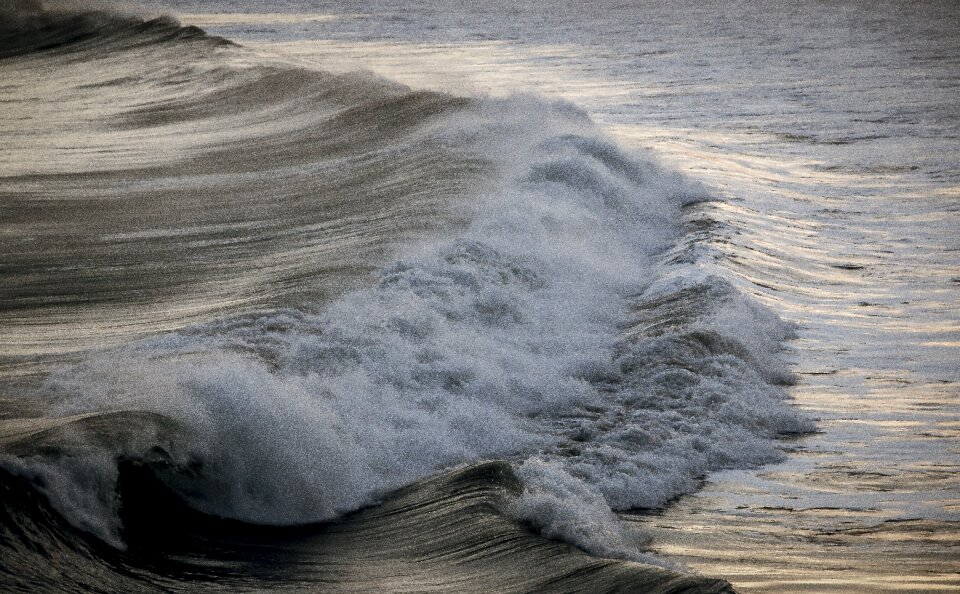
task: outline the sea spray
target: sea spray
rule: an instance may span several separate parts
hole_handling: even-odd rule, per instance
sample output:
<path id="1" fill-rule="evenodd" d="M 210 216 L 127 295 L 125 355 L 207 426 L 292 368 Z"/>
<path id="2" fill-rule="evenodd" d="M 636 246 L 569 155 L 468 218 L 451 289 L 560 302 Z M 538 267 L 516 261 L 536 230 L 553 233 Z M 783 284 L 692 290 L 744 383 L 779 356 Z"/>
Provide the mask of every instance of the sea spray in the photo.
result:
<path id="1" fill-rule="evenodd" d="M 636 546 L 609 510 L 654 506 L 693 488 L 708 470 L 777 459 L 776 434 L 806 428 L 750 356 L 778 343 L 755 339 L 757 332 L 780 331 L 774 316 L 754 307 L 744 319 L 754 337 L 741 344 L 725 317 L 742 298 L 716 278 L 710 296 L 679 304 L 689 321 L 659 334 L 630 331 L 646 293 L 655 293 L 669 274 L 685 275 L 660 257 L 680 239 L 681 206 L 704 198 L 703 188 L 616 149 L 572 106 L 522 98 L 487 100 L 436 125 L 436 137 L 453 149 L 478 153 L 500 174 L 476 203 L 460 206 L 469 219 L 464 228 L 412 244 L 398 260 L 377 272 L 365 288 L 350 292 L 315 313 L 287 309 L 214 321 L 104 352 L 54 374 L 43 389 L 62 415 L 117 410 L 154 412 L 189 428 L 189 437 L 171 445 L 170 458 L 199 469 L 197 473 L 165 472 L 162 479 L 195 507 L 215 515 L 268 524 L 299 524 L 330 519 L 374 502 L 385 493 L 453 465 L 502 457 L 519 463 L 528 490 L 511 510 L 521 519 L 598 554 L 637 558 Z M 67 515 L 70 507 L 51 490 L 51 499 Z"/>

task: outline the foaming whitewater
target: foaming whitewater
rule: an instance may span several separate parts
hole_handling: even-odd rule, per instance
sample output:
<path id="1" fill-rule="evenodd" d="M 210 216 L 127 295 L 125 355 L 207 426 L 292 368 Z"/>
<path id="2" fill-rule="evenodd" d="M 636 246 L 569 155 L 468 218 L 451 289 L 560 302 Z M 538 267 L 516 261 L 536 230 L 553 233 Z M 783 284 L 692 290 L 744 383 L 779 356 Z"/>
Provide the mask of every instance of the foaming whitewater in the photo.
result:
<path id="1" fill-rule="evenodd" d="M 490 135 L 487 155 L 507 177 L 502 186 L 469 206 L 471 223 L 454 237 L 419 246 L 376 273 L 371 287 L 347 294 L 316 315 L 290 310 L 216 321 L 102 353 L 53 375 L 43 390 L 57 399 L 59 416 L 115 410 L 150 411 L 188 427 L 191 437 L 168 452 L 178 465 L 200 464 L 203 470 L 190 478 L 170 477 L 171 483 L 203 511 L 256 523 L 289 524 L 327 520 L 375 501 L 378 495 L 454 465 L 496 457 L 515 458 L 532 484 L 515 510 L 536 525 L 546 515 L 552 532 L 567 533 L 555 509 L 542 510 L 544 495 L 575 479 L 585 494 L 599 493 L 614 508 L 654 507 L 694 486 L 709 469 L 775 460 L 775 434 L 805 430 L 735 331 L 740 324 L 763 336 L 786 332 L 769 313 L 745 309 L 717 278 L 676 289 L 653 283 L 673 268 L 658 259 L 678 238 L 680 207 L 704 197 L 700 190 L 649 164 L 630 160 L 598 135 L 576 110 L 522 100 L 489 101 L 453 119 L 444 135 Z M 677 321 L 677 311 L 657 312 L 658 303 L 682 290 L 697 296 L 688 321 L 668 331 L 650 329 L 646 316 Z M 493 117 L 511 122 L 499 127 Z"/>
<path id="2" fill-rule="evenodd" d="M 67 522 L 122 550 L 137 539 L 130 510 L 145 490 L 129 489 L 130 475 L 153 481 L 203 517 L 276 527 L 344 519 L 367 506 L 388 505 L 400 488 L 431 490 L 427 477 L 497 459 L 509 463 L 496 472 L 505 486 L 489 504 L 519 524 L 608 558 L 652 561 L 640 552 L 643 538 L 621 525 L 613 510 L 654 508 L 697 487 L 707 471 L 761 464 L 781 458 L 776 437 L 813 428 L 790 407 L 781 386 L 791 380 L 776 353 L 794 329 L 701 266 L 684 224 L 686 208 L 710 198 L 704 187 L 614 146 L 575 105 L 529 97 L 463 99 L 414 91 L 365 75 L 329 75 L 282 65 L 219 43 L 214 51 L 166 21 L 123 29 L 115 42 L 28 53 L 18 67 L 28 70 L 85 52 L 136 65 L 146 50 L 153 59 L 182 60 L 183 42 L 190 45 L 190 78 L 154 82 L 170 97 L 144 106 L 137 91 L 142 82 L 111 82 L 117 97 L 133 97 L 97 121 L 95 180 L 112 179 L 107 188 L 71 176 L 83 162 L 39 163 L 5 179 L 6 190 L 63 184 L 69 194 L 106 193 L 95 238 L 57 222 L 77 246 L 118 254 L 145 253 L 159 264 L 174 253 L 194 258 L 120 284 L 117 311 L 129 311 L 134 330 L 59 362 L 28 397 L 44 412 L 36 418 L 11 421 L 2 434 L 4 470 L 33 484 Z M 178 150 L 125 161 L 105 149 L 128 144 L 131 126 Z M 197 311 L 172 331 L 149 316 L 181 301 Z M 68 288 L 80 295 L 106 281 L 79 269 Z M 113 261 L 114 283 L 143 264 Z M 81 302 L 60 313 L 82 327 L 86 313 Z M 217 100 L 178 91 L 210 84 Z M 18 261 L 27 261 L 26 241 L 10 240 Z M 141 48 L 142 34 L 163 30 L 163 39 Z M 14 294 L 9 310 L 29 307 Z M 141 199 L 145 211 L 124 211 Z M 94 250 L 78 256 L 100 263 Z"/>

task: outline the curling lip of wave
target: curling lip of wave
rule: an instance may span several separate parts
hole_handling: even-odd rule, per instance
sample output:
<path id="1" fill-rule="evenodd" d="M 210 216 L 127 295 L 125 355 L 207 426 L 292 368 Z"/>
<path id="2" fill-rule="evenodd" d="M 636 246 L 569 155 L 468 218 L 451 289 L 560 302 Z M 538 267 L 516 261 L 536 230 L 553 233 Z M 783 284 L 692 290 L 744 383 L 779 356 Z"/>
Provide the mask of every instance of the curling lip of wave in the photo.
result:
<path id="1" fill-rule="evenodd" d="M 384 583 L 424 584 L 464 592 L 545 592 L 642 590 L 654 594 L 729 594 L 733 589 L 723 580 L 683 575 L 653 566 L 593 557 L 564 544 L 541 538 L 499 511 L 522 487 L 507 463 L 490 462 L 454 470 L 390 494 L 378 506 L 361 510 L 335 523 L 290 529 L 270 529 L 233 523 L 206 516 L 186 508 L 154 478 L 149 466 L 136 461 L 122 462 L 120 492 L 130 548 L 123 551 L 110 548 L 67 524 L 26 481 L 0 469 L 0 539 L 5 564 L 0 566 L 0 584 L 25 589 L 49 586 L 51 567 L 62 575 L 57 587 L 117 591 L 192 591 L 199 587 L 235 588 L 310 589 L 321 583 L 325 592 L 352 592 L 382 588 Z M 195 542 L 205 545 L 199 556 Z"/>

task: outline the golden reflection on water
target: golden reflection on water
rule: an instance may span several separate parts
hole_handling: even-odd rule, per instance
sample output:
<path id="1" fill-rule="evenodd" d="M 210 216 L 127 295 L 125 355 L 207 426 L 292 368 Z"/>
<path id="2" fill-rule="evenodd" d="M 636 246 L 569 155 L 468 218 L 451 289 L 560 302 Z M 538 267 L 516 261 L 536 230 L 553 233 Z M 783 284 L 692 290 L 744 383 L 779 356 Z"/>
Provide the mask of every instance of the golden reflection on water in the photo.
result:
<path id="1" fill-rule="evenodd" d="M 653 535 L 657 552 L 690 564 L 706 574 L 723 575 L 741 592 L 799 593 L 848 592 L 919 592 L 956 591 L 960 586 L 960 576 L 956 571 L 956 524 L 933 521 L 907 521 L 870 524 L 872 512 L 816 508 L 806 510 L 754 509 L 748 519 L 739 514 L 726 514 L 715 508 L 707 495 L 682 500 L 668 517 L 642 518 L 641 527 Z M 717 489 L 736 489 L 736 485 L 717 484 Z M 785 514 L 792 516 L 789 525 L 781 522 Z"/>

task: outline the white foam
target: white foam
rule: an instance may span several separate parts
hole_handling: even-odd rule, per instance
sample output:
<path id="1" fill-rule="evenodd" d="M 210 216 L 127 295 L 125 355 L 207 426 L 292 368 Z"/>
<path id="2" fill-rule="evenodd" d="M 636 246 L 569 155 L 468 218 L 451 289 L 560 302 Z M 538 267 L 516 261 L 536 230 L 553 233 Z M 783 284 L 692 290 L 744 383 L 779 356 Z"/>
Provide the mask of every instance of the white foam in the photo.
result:
<path id="1" fill-rule="evenodd" d="M 547 537 L 570 542 L 598 556 L 624 559 L 675 568 L 662 560 L 638 551 L 650 541 L 643 534 L 624 523 L 614 514 L 606 500 L 597 488 L 571 475 L 561 464 L 534 457 L 520 465 L 518 472 L 526 487 L 522 495 L 509 504 L 507 511 L 516 518 L 529 523 Z"/>
<path id="2" fill-rule="evenodd" d="M 210 324 L 112 351 L 54 375 L 46 386 L 62 414 L 93 410 L 145 410 L 160 413 L 193 428 L 194 439 L 175 445 L 174 460 L 202 460 L 201 478 L 165 477 L 196 506 L 213 513 L 255 522 L 285 524 L 329 519 L 374 501 L 382 493 L 459 463 L 501 456 L 518 462 L 528 490 L 513 509 L 519 517 L 597 553 L 634 558 L 637 543 L 618 525 L 610 509 L 660 505 L 676 494 L 694 489 L 700 476 L 712 469 L 775 460 L 775 433 L 805 427 L 753 363 L 728 352 L 709 352 L 677 334 L 625 339 L 621 330 L 631 322 L 628 306 L 640 293 L 662 291 L 668 270 L 657 256 L 677 242 L 681 204 L 703 198 L 703 189 L 650 163 L 637 161 L 610 144 L 573 107 L 520 97 L 483 103 L 440 127 L 439 140 L 484 154 L 503 175 L 479 203 L 463 206 L 472 222 L 454 237 L 427 238 L 400 260 L 382 269 L 368 288 L 348 294 L 318 315 L 287 311 Z M 708 310 L 690 312 L 699 328 L 746 340 L 757 356 L 777 346 L 775 316 L 727 297 Z"/>

